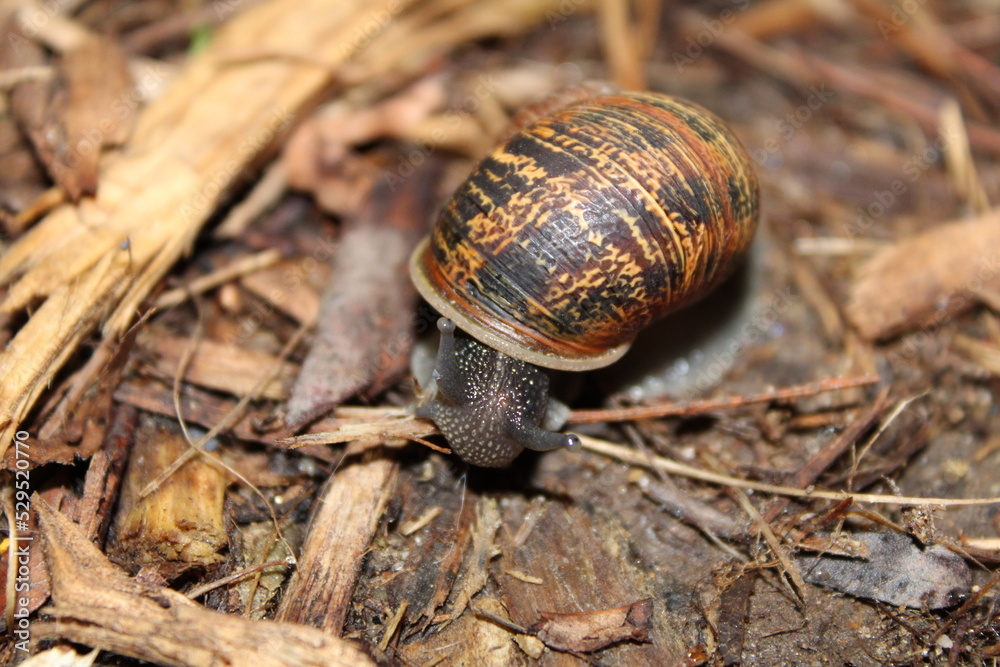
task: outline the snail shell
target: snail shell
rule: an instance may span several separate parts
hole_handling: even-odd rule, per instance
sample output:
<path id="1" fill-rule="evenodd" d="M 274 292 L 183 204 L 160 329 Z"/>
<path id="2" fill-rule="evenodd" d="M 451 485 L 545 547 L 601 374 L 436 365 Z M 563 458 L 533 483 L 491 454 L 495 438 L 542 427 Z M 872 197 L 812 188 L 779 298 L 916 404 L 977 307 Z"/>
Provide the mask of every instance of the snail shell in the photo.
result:
<path id="1" fill-rule="evenodd" d="M 476 339 L 514 358 L 548 368 L 580 371 L 608 365 L 623 355 L 638 332 L 651 321 L 694 301 L 723 280 L 746 252 L 758 223 L 759 185 L 748 154 L 730 130 L 713 114 L 691 102 L 655 93 L 624 93 L 599 96 L 568 106 L 523 128 L 483 160 L 454 194 L 430 234 L 417 248 L 411 260 L 411 275 L 420 294 L 442 314 Z"/>

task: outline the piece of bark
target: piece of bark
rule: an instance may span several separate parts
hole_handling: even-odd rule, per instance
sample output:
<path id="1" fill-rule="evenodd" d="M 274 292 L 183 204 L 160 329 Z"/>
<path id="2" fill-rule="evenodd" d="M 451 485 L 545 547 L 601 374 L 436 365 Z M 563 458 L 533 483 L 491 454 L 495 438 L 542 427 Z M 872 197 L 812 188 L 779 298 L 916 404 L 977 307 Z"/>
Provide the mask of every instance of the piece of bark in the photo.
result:
<path id="1" fill-rule="evenodd" d="M 719 656 L 723 665 L 740 665 L 744 657 L 743 651 L 752 592 L 757 578 L 756 571 L 751 570 L 739 574 L 736 579 L 723 589 L 718 597 L 718 608 L 712 610 L 716 616 L 715 621 Z"/>
<path id="2" fill-rule="evenodd" d="M 32 625 L 32 637 L 38 640 L 65 640 L 158 664 L 188 667 L 213 667 L 217 665 L 254 665 L 260 667 L 336 667 L 375 664 L 357 645 L 311 628 L 289 623 L 250 620 L 204 609 L 174 590 L 146 585 L 128 577 L 110 562 L 83 536 L 75 525 L 36 496 L 33 505 L 41 520 L 45 556 L 52 583 L 52 603 L 45 611 L 55 622 L 37 622 Z"/>
<path id="3" fill-rule="evenodd" d="M 303 280 L 289 280 L 288 276 L 299 276 L 307 271 L 307 263 L 315 261 L 316 257 L 304 257 L 280 262 L 276 265 L 241 278 L 240 285 L 253 294 L 267 301 L 278 310 L 300 323 L 307 324 L 315 321 L 319 310 L 320 296 Z"/>
<path id="4" fill-rule="evenodd" d="M 974 219 L 947 223 L 898 242 L 879 252 L 862 267 L 852 287 L 847 308 L 847 317 L 866 339 L 883 339 L 918 327 L 935 326 L 975 305 L 977 299 L 971 294 L 982 289 L 1000 290 L 1000 209 L 994 209 Z"/>
<path id="5" fill-rule="evenodd" d="M 405 370 L 414 336 L 412 318 L 417 297 L 407 271 L 409 258 L 430 216 L 440 163 L 432 158 L 399 183 L 384 179 L 375 184 L 361 212 L 348 225 L 334 254 L 331 281 L 323 295 L 315 340 L 303 364 L 288 401 L 285 423 L 293 429 L 304 425 L 359 391 L 377 392 Z"/>
<path id="6" fill-rule="evenodd" d="M 222 560 L 219 551 L 228 543 L 223 512 L 224 494 L 230 476 L 216 464 L 201 456 L 196 456 L 167 478 L 158 488 L 145 498 L 140 497 L 145 488 L 190 448 L 182 435 L 162 426 L 157 418 L 143 418 L 135 436 L 135 445 L 127 471 L 107 553 L 132 572 L 143 566 L 175 562 L 186 564 L 212 564 Z"/>
<path id="7" fill-rule="evenodd" d="M 542 619 L 528 629 L 549 647 L 557 650 L 583 653 L 596 651 L 623 641 L 647 642 L 652 612 L 652 598 L 647 598 L 618 608 L 572 613 L 539 612 Z"/>
<path id="8" fill-rule="evenodd" d="M 351 462 L 341 468 L 328 481 L 317 502 L 303 550 L 298 559 L 298 566 L 289 583 L 276 617 L 280 621 L 290 621 L 318 627 L 336 635 L 341 634 L 354 590 L 357 576 L 383 512 L 395 486 L 398 464 L 394 459 L 386 458 L 379 449 L 374 456 L 365 455 L 363 460 Z"/>
<path id="9" fill-rule="evenodd" d="M 500 600 L 509 609 L 511 620 L 523 628 L 537 622 L 541 610 L 569 613 L 616 608 L 624 602 L 653 596 L 655 582 L 630 553 L 631 545 L 614 522 L 599 516 L 589 516 L 576 504 L 547 503 L 532 530 L 523 539 L 523 544 L 511 544 L 509 533 L 515 532 L 509 515 L 513 507 L 507 507 L 509 530 L 501 530 L 499 536 L 505 553 L 500 564 L 504 569 L 518 570 L 540 580 L 540 584 L 505 575 L 497 576 Z M 625 643 L 616 648 L 615 660 L 630 665 L 657 665 L 674 664 L 682 658 L 685 648 L 672 638 L 646 644 Z M 659 621 L 655 623 L 662 638 L 665 629 Z M 555 664 L 574 664 L 569 660 Z"/>
<path id="10" fill-rule="evenodd" d="M 85 480 L 83 493 L 79 507 L 79 520 L 82 530 L 87 538 L 99 545 L 103 544 L 112 516 L 112 510 L 119 500 L 119 490 L 125 466 L 130 452 L 137 420 L 137 411 L 130 405 L 121 405 L 116 407 L 103 446 L 91 459 Z"/>
<path id="11" fill-rule="evenodd" d="M 494 540 L 496 533 L 500 526 L 500 517 L 496 499 L 489 497 L 479 497 L 476 503 L 476 518 L 471 535 L 471 547 L 468 554 L 463 556 L 464 568 L 460 575 L 457 586 L 449 596 L 452 600 L 451 607 L 445 616 L 433 618 L 435 623 L 449 622 L 463 614 L 474 596 L 482 590 L 488 581 L 490 563 L 497 551 Z"/>
<path id="12" fill-rule="evenodd" d="M 286 397 L 290 386 L 298 368 L 296 364 L 281 360 L 265 352 L 204 339 L 194 344 L 188 339 L 164 336 L 160 330 L 153 335 L 141 336 L 141 344 L 155 355 L 154 367 L 160 376 L 171 383 L 185 355 L 194 347 L 185 369 L 184 381 L 241 398 L 249 394 L 260 382 L 264 374 L 276 371 L 275 377 L 258 389 L 257 397 L 280 400 Z"/>
<path id="13" fill-rule="evenodd" d="M 449 466 L 434 466 L 432 479 L 418 479 L 411 475 L 405 476 L 395 493 L 402 511 L 398 526 L 406 525 L 431 508 L 437 513 L 436 518 L 417 532 L 406 536 L 405 558 L 400 570 L 405 576 L 392 577 L 385 587 L 390 605 L 397 606 L 404 601 L 408 602 L 405 636 L 421 633 L 434 621 L 438 611 L 450 597 L 469 551 L 468 545 L 472 542 L 477 503 L 472 501 L 465 493 L 454 491 L 463 487 L 459 473 Z M 372 597 L 377 592 L 369 580 L 356 596 Z M 375 562 L 371 565 L 376 572 L 391 572 L 393 563 Z"/>

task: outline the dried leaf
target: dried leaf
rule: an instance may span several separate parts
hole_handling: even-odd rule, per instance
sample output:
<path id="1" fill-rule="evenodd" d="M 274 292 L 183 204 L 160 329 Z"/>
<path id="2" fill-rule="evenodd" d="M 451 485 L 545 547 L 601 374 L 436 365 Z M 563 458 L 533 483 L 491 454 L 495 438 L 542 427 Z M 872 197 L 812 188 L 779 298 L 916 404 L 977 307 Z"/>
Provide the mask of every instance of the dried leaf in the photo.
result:
<path id="1" fill-rule="evenodd" d="M 903 533 L 852 533 L 851 538 L 863 544 L 869 552 L 868 558 L 847 558 L 825 554 L 817 555 L 799 555 L 796 559 L 806 581 L 826 586 L 858 597 L 878 600 L 889 604 L 924 609 L 936 609 L 953 606 L 969 593 L 971 585 L 971 574 L 967 565 L 961 558 L 943 546 L 935 545 L 923 549 L 910 537 Z"/>
<path id="2" fill-rule="evenodd" d="M 880 339 L 900 333 L 916 326 L 939 323 L 973 305 L 975 301 L 969 294 L 979 290 L 1000 288 L 1000 209 L 995 209 L 975 219 L 944 224 L 890 246 L 873 256 L 861 270 L 852 290 L 847 310 L 848 317 L 863 336 L 869 339 Z"/>
<path id="3" fill-rule="evenodd" d="M 99 35 L 88 35 L 57 61 L 55 78 L 46 82 L 28 82 L 18 85 L 13 95 L 13 108 L 50 175 L 74 201 L 85 195 L 95 194 L 97 188 L 99 159 L 103 148 L 122 144 L 130 133 L 136 111 L 136 104 L 129 103 L 132 85 L 126 58 L 113 41 Z M 39 61 L 40 48 L 26 41 L 18 48 Z"/>
<path id="4" fill-rule="evenodd" d="M 557 650 L 577 652 L 593 652 L 622 641 L 630 640 L 640 642 L 648 641 L 648 632 L 650 625 L 652 610 L 652 598 L 646 598 L 625 606 L 611 609 L 566 614 L 547 612 L 540 612 L 542 620 L 528 629 L 549 647 Z"/>
<path id="5" fill-rule="evenodd" d="M 56 85 L 48 120 L 51 156 L 41 152 L 50 174 L 74 201 L 85 195 L 95 194 L 98 184 L 98 163 L 103 148 L 120 145 L 128 138 L 134 121 L 136 105 L 127 103 L 132 92 L 132 82 L 125 56 L 112 40 L 92 34 L 63 56 L 58 65 Z"/>

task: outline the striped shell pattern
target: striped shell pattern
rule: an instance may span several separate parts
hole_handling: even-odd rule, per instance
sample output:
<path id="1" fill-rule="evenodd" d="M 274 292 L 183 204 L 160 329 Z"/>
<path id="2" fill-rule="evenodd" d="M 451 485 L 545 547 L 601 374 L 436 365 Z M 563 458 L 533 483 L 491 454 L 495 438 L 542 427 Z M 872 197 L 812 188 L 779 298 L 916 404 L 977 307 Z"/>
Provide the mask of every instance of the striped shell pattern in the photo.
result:
<path id="1" fill-rule="evenodd" d="M 757 225 L 759 188 L 755 172 L 742 145 L 717 117 L 691 102 L 655 93 L 625 93 L 596 97 L 564 108 L 525 127 L 485 158 L 453 195 L 431 233 L 414 254 L 410 269 L 419 291 L 434 306 L 475 338 L 509 355 L 544 367 L 580 370 L 608 365 L 622 354 L 638 332 L 650 322 L 697 299 L 724 279 L 747 250 Z"/>

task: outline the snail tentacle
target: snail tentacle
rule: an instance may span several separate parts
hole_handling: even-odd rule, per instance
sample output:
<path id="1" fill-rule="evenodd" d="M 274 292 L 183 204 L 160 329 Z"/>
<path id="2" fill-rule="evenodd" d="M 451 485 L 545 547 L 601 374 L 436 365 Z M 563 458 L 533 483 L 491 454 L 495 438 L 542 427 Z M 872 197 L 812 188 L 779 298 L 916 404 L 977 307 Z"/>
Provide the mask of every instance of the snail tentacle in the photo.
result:
<path id="1" fill-rule="evenodd" d="M 562 448 L 573 448 L 579 440 L 578 436 L 571 434 L 566 434 L 550 431 L 533 424 L 522 422 L 510 425 L 509 432 L 511 437 L 522 444 L 525 448 L 536 451 L 549 451 Z"/>

